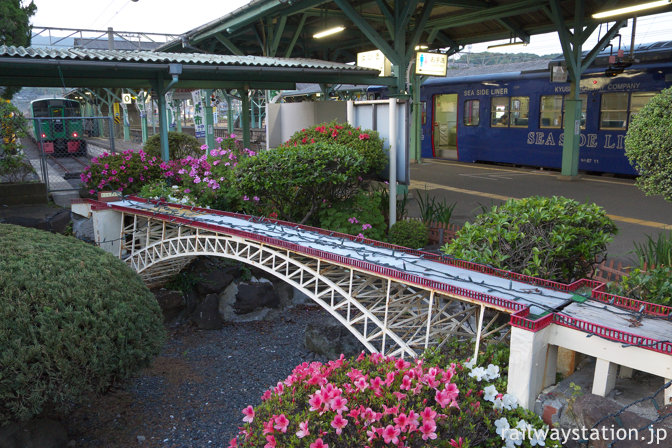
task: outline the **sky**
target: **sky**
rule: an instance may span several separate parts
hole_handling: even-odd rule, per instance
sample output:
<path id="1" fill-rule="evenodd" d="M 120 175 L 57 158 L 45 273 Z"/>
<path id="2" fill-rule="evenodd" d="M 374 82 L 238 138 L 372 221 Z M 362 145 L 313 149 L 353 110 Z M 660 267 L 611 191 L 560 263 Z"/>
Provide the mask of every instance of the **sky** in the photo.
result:
<path id="1" fill-rule="evenodd" d="M 225 15 L 249 2 L 249 0 L 197 0 L 190 2 L 170 0 L 34 0 L 38 10 L 31 20 L 33 26 L 102 30 L 112 27 L 117 31 L 176 34 L 181 34 Z M 636 27 L 636 43 L 642 43 L 667 40 L 672 40 L 672 12 L 639 18 Z M 532 36 L 530 45 L 488 50 L 493 52 L 550 54 L 562 52 L 556 32 L 548 34 Z M 597 30 L 584 46 L 584 50 L 589 49 L 598 41 L 598 34 L 606 32 L 604 27 Z M 632 27 L 630 21 L 627 28 L 621 31 L 624 45 L 629 45 Z M 486 51 L 488 44 L 474 44 L 464 50 L 473 52 Z"/>

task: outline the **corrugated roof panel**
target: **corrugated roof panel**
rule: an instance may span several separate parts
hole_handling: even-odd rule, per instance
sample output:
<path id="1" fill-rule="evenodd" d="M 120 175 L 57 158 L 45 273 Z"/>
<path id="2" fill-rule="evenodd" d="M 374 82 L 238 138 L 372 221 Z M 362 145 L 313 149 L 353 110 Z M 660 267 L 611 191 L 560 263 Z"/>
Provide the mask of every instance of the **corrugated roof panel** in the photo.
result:
<path id="1" fill-rule="evenodd" d="M 276 58 L 260 56 L 245 56 L 190 53 L 174 53 L 147 51 L 80 49 L 49 49 L 26 47 L 28 48 L 1 45 L 0 50 L 0 56 L 41 58 L 122 62 L 142 62 L 165 63 L 198 64 L 237 66 L 279 67 L 339 70 L 344 70 L 362 72 L 373 71 L 369 69 L 347 64 L 311 59 L 296 59 Z"/>

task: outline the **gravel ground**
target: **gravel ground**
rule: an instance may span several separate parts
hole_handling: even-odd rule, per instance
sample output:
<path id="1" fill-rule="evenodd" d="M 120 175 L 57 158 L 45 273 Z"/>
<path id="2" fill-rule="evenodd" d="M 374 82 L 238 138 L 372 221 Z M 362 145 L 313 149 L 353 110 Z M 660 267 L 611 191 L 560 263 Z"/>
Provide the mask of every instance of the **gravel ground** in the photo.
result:
<path id="1" fill-rule="evenodd" d="M 324 360 L 304 348 L 304 333 L 306 324 L 330 318 L 325 311 L 314 307 L 298 307 L 286 311 L 284 315 L 274 321 L 230 324 L 218 331 L 201 331 L 186 325 L 170 328 L 170 337 L 163 351 L 152 366 L 104 395 L 84 404 L 67 418 L 66 426 L 76 447 L 215 447 L 228 446 L 228 442 L 237 432 L 243 416 L 241 410 L 249 404 L 259 404 L 261 394 L 269 387 L 286 378 L 295 366 L 305 361 Z"/>

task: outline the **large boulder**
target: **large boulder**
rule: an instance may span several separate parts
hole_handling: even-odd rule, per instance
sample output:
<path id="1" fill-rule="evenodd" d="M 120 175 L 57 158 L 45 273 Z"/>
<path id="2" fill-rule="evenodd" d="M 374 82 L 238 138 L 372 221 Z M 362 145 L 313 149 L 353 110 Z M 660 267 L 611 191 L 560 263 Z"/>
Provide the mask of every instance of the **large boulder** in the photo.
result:
<path id="1" fill-rule="evenodd" d="M 176 319 L 183 311 L 186 305 L 184 294 L 180 291 L 168 290 L 164 288 L 153 292 L 161 309 L 164 317 L 164 322 L 170 322 Z"/>
<path id="2" fill-rule="evenodd" d="M 311 351 L 325 356 L 330 359 L 338 358 L 342 353 L 347 357 L 355 356 L 366 348 L 359 341 L 347 328 L 337 321 L 330 320 L 311 323 L 308 324 L 305 331 L 304 342 L 307 349 Z"/>
<path id="3" fill-rule="evenodd" d="M 260 308 L 278 308 L 280 303 L 278 296 L 275 291 L 273 285 L 270 281 L 264 279 L 261 281 L 241 283 L 238 286 L 238 290 L 235 303 L 233 305 L 236 314 L 246 314 Z"/>
<path id="4" fill-rule="evenodd" d="M 222 328 L 223 323 L 219 313 L 219 296 L 216 294 L 208 294 L 203 301 L 196 308 L 191 316 L 191 320 L 201 329 L 210 330 L 218 330 Z"/>
<path id="5" fill-rule="evenodd" d="M 240 269 L 236 266 L 230 266 L 223 269 L 216 269 L 198 273 L 196 289 L 198 293 L 202 295 L 213 294 L 219 294 L 240 275 Z"/>

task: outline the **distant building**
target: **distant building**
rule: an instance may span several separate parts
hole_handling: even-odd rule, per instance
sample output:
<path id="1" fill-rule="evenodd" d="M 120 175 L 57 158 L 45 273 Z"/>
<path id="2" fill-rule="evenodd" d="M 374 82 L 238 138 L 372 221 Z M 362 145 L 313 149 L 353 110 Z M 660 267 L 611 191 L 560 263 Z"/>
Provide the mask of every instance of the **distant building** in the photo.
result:
<path id="1" fill-rule="evenodd" d="M 114 39 L 113 44 L 115 50 L 153 50 L 163 43 L 161 42 L 137 41 L 130 40 Z M 105 50 L 109 49 L 109 40 L 106 38 L 74 38 L 74 48 L 92 49 Z"/>

